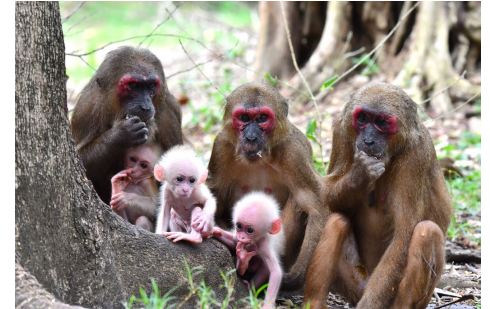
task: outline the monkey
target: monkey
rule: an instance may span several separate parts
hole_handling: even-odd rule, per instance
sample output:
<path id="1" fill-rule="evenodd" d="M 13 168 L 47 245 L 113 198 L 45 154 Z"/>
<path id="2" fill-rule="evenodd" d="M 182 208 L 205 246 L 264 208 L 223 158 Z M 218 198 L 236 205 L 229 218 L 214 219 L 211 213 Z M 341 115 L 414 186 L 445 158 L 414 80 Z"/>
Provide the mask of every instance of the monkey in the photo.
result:
<path id="1" fill-rule="evenodd" d="M 262 192 L 251 192 L 242 197 L 235 205 L 233 211 L 233 223 L 235 226 L 234 232 L 228 232 L 216 226 L 213 230 L 213 236 L 222 242 L 231 250 L 236 250 L 237 260 L 236 268 L 239 275 L 244 275 L 246 271 L 251 272 L 253 277 L 250 282 L 244 281 L 247 285 L 249 289 L 253 286 L 257 288 L 264 284 L 268 280 L 267 293 L 264 302 L 264 308 L 270 308 L 274 307 L 276 297 L 281 283 L 282 269 L 279 260 L 280 255 L 284 253 L 284 234 L 281 228 L 280 207 L 273 197 Z"/>
<path id="2" fill-rule="evenodd" d="M 77 152 L 80 156 L 88 178 L 91 182 L 102 201 L 108 204 L 111 198 L 111 177 L 123 169 L 123 158 L 129 148 L 146 143 L 155 144 L 165 151 L 174 146 L 187 141 L 182 133 L 181 126 L 182 115 L 180 107 L 176 99 L 168 90 L 162 65 L 158 58 L 147 49 L 124 46 L 108 53 L 104 60 L 92 78 L 82 91 L 72 114 L 71 124 L 72 132 Z"/>
<path id="3" fill-rule="evenodd" d="M 159 151 L 153 146 L 149 144 L 142 144 L 142 145 L 130 148 L 124 158 L 124 170 L 119 172 L 111 179 L 112 187 L 112 195 L 110 203 L 112 209 L 124 219 L 132 224 L 152 232 L 154 231 L 154 221 L 156 214 L 158 202 L 158 185 L 153 174 L 154 166 L 159 157 Z"/>
<path id="4" fill-rule="evenodd" d="M 326 308 L 325 300 L 329 291 L 337 292 L 359 308 L 426 308 L 436 284 L 440 278 L 445 266 L 445 236 L 451 216 L 451 199 L 437 159 L 432 139 L 417 114 L 417 105 L 400 87 L 380 82 L 373 82 L 363 87 L 353 94 L 345 105 L 342 112 L 334 118 L 330 162 L 324 184 L 326 188 L 325 203 L 331 211 L 309 265 L 305 284 L 304 305 L 309 302 L 311 308 Z"/>
<path id="5" fill-rule="evenodd" d="M 211 237 L 212 232 L 214 225 L 214 216 L 216 209 L 216 200 L 205 183 L 208 173 L 208 171 L 191 147 L 187 145 L 176 145 L 164 154 L 159 162 L 155 165 L 154 174 L 157 180 L 165 183 L 160 191 L 160 209 L 157 217 L 156 234 L 162 234 L 174 242 L 184 240 L 194 243 L 201 243 L 203 239 Z M 167 231 L 170 226 L 170 232 Z"/>
<path id="6" fill-rule="evenodd" d="M 215 138 L 208 167 L 210 176 L 206 182 L 217 201 L 216 222 L 223 229 L 231 229 L 231 207 L 245 194 L 252 191 L 261 191 L 273 196 L 280 206 L 286 242 L 285 253 L 281 261 L 285 272 L 283 276 L 281 290 L 293 290 L 301 287 L 304 281 L 307 266 L 326 221 L 328 210 L 322 203 L 323 187 L 322 178 L 314 167 L 312 156 L 312 148 L 306 136 L 288 120 L 289 101 L 285 98 L 272 86 L 255 82 L 242 84 L 230 94 L 226 100 L 222 129 Z"/>

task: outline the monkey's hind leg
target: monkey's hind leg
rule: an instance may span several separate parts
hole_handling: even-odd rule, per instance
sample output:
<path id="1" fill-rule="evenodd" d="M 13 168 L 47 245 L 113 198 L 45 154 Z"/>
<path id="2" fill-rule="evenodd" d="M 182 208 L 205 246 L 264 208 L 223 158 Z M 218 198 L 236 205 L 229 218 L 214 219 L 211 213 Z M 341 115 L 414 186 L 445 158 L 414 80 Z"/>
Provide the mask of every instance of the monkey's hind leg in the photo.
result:
<path id="1" fill-rule="evenodd" d="M 416 225 L 411 240 L 409 248 L 407 265 L 402 280 L 399 285 L 397 296 L 391 308 L 418 308 L 422 309 L 427 307 L 435 287 L 443 272 L 445 263 L 445 255 L 444 246 L 445 242 L 443 234 L 438 225 L 431 221 L 422 221 Z"/>

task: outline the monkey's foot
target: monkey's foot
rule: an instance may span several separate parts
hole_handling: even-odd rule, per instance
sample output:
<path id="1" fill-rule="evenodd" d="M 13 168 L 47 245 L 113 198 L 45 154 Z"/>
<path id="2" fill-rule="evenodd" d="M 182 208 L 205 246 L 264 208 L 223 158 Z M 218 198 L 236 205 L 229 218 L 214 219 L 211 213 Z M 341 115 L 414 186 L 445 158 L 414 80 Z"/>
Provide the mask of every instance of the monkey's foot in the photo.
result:
<path id="1" fill-rule="evenodd" d="M 198 244 L 202 243 L 202 237 L 198 234 L 196 235 L 188 234 L 180 232 L 166 232 L 162 234 L 167 237 L 167 239 L 171 240 L 175 243 L 181 240 L 184 240 L 189 242 Z"/>
<path id="2" fill-rule="evenodd" d="M 285 290 L 293 290 L 297 289 L 303 284 L 304 280 L 304 279 L 299 273 L 295 272 L 292 272 L 284 274 L 281 283 L 281 287 Z"/>

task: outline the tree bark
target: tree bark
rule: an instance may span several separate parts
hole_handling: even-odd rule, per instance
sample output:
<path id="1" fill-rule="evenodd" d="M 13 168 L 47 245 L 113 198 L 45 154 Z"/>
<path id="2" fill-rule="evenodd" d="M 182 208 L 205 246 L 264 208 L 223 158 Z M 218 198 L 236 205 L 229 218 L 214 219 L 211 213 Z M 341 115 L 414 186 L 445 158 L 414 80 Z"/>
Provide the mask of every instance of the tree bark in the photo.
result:
<path id="1" fill-rule="evenodd" d="M 220 271 L 227 272 L 234 268 L 232 257 L 226 247 L 214 239 L 208 240 L 199 245 L 184 243 L 173 244 L 165 238 L 135 227 L 122 219 L 101 201 L 86 176 L 80 159 L 75 150 L 67 114 L 65 52 L 58 2 L 16 2 L 15 10 L 16 58 L 15 71 L 16 75 L 15 98 L 16 103 L 15 182 L 15 244 L 20 263 L 16 265 L 16 270 L 23 267 L 39 281 L 35 288 L 42 286 L 50 293 L 30 294 L 30 301 L 22 308 L 38 308 L 43 300 L 52 296 L 66 303 L 96 308 L 123 308 L 121 301 L 128 301 L 131 295 L 139 296 L 139 285 L 149 292 L 153 290 L 149 278 L 154 278 L 163 293 L 177 285 L 181 286 L 172 294 L 182 300 L 188 293 L 187 278 L 183 261 L 185 256 L 190 267 L 205 265 L 203 273 L 194 278 L 197 283 L 204 279 L 207 285 L 213 287 L 218 299 L 223 299 L 227 292 L 218 288 L 223 282 Z M 26 290 L 22 288 L 28 277 L 16 275 L 16 299 L 22 299 Z M 247 294 L 243 284 L 235 278 L 235 299 Z M 191 299 L 182 307 L 194 308 L 195 301 Z"/>

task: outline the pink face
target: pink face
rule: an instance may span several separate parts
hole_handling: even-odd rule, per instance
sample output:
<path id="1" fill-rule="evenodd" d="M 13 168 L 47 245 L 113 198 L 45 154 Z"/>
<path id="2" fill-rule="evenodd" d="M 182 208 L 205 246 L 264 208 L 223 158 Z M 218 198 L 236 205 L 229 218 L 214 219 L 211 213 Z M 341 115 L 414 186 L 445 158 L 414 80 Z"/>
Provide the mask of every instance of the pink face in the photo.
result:
<path id="1" fill-rule="evenodd" d="M 151 163 L 156 158 L 155 153 L 152 147 L 143 145 L 129 150 L 125 158 L 124 165 L 124 169 L 133 169 L 133 173 L 131 173 L 131 177 L 133 180 L 140 179 L 147 177 L 153 174 L 153 164 Z"/>

